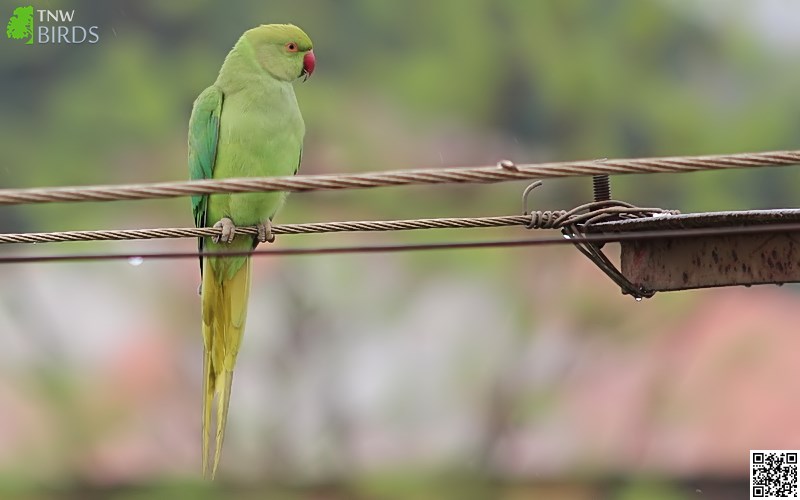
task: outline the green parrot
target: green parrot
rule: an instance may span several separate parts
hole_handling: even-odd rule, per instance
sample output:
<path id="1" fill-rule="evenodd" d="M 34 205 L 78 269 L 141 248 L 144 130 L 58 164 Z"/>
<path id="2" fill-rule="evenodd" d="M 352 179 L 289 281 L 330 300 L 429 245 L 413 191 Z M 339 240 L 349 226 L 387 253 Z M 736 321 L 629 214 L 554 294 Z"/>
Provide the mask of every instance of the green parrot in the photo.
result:
<path id="1" fill-rule="evenodd" d="M 293 175 L 298 171 L 305 129 L 292 84 L 298 78 L 311 76 L 316 66 L 310 38 L 298 27 L 288 24 L 260 25 L 244 33 L 227 56 L 215 82 L 201 93 L 194 103 L 189 124 L 189 169 L 191 179 Z M 216 421 L 215 444 L 211 473 L 212 480 L 218 467 L 223 442 L 234 367 L 245 324 L 251 272 L 250 256 L 205 257 L 200 256 L 202 317 L 202 330 L 204 345 L 204 383 L 202 425 L 203 475 L 207 477 L 210 460 L 209 439 L 213 400 L 216 395 Z M 271 220 L 285 200 L 286 193 L 272 192 L 192 196 L 192 206 L 196 227 L 208 227 L 209 223 L 221 229 L 221 236 L 212 238 L 198 238 L 199 251 L 251 251 L 261 242 L 272 241 Z M 246 235 L 236 236 L 236 226 L 256 225 L 259 229 L 257 237 Z"/>

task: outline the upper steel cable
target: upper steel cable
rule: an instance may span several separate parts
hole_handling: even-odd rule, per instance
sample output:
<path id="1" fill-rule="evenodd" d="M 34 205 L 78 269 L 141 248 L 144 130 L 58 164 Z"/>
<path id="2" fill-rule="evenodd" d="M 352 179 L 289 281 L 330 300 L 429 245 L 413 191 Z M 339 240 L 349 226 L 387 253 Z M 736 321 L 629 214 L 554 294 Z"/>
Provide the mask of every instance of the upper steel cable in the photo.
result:
<path id="1" fill-rule="evenodd" d="M 677 173 L 750 167 L 791 165 L 800 163 L 800 150 L 722 155 L 696 156 L 583 161 L 517 165 L 507 160 L 493 166 L 406 170 L 350 174 L 221 179 L 140 184 L 0 190 L 0 205 L 55 202 L 134 200 L 177 197 L 202 194 L 283 191 L 299 192 L 321 190 L 355 189 L 388 186 L 459 183 L 492 183 L 511 180 L 540 179 L 607 174 Z"/>

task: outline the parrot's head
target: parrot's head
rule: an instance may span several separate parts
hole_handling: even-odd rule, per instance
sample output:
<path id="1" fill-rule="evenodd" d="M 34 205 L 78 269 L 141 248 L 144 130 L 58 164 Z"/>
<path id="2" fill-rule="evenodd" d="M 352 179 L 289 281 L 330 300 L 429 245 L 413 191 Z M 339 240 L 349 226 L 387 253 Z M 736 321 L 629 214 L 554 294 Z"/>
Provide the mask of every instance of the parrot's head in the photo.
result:
<path id="1" fill-rule="evenodd" d="M 245 32 L 244 37 L 252 47 L 258 64 L 267 72 L 277 79 L 284 81 L 292 81 L 304 76 L 306 80 L 313 72 L 315 67 L 315 58 L 311 40 L 303 30 L 291 24 L 270 24 L 259 26 Z"/>

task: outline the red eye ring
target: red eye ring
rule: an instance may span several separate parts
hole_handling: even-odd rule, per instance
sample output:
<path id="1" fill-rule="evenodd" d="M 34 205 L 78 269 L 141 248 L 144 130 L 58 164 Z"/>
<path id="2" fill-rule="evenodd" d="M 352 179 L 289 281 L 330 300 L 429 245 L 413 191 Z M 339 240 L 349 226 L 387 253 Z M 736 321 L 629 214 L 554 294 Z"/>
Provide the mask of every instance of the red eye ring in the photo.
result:
<path id="1" fill-rule="evenodd" d="M 290 52 L 298 52 L 298 45 L 294 42 L 290 42 L 285 45 L 286 50 Z"/>

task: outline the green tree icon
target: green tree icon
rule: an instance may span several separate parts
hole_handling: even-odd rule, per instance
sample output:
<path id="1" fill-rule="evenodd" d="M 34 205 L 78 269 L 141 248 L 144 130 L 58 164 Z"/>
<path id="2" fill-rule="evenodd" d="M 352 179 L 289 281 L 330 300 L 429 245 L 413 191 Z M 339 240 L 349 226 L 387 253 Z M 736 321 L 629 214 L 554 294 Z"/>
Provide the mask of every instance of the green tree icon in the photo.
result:
<path id="1" fill-rule="evenodd" d="M 7 25 L 7 37 L 10 39 L 16 39 L 18 40 L 28 38 L 27 44 L 33 44 L 33 13 L 34 11 L 33 6 L 23 6 L 15 9 Z"/>

